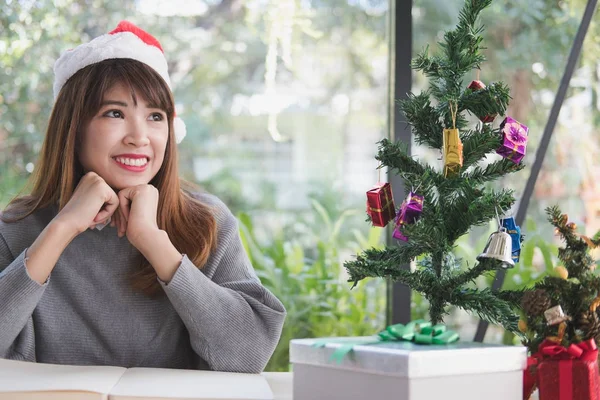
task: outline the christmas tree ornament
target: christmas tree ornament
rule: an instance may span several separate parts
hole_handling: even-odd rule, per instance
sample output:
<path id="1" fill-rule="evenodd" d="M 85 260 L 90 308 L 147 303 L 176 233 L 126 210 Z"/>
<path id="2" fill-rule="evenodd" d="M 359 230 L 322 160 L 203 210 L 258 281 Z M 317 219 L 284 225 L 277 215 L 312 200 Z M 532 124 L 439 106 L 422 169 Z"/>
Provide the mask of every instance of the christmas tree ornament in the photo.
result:
<path id="1" fill-rule="evenodd" d="M 567 228 L 572 231 L 575 231 L 577 229 L 577 225 L 573 222 L 572 222 L 568 224 L 567 223 Z"/>
<path id="2" fill-rule="evenodd" d="M 471 82 L 467 87 L 467 88 L 472 90 L 473 91 L 477 91 L 482 90 L 486 88 L 486 86 L 483 82 L 478 79 L 472 81 Z M 497 114 L 492 114 L 490 115 L 478 116 L 479 119 L 484 123 L 488 123 L 493 122 L 496 117 L 497 117 Z"/>
<path id="3" fill-rule="evenodd" d="M 544 314 L 545 317 L 548 325 L 556 325 L 568 320 L 568 316 L 565 315 L 560 305 L 557 305 L 545 311 Z"/>
<path id="4" fill-rule="evenodd" d="M 579 330 L 583 331 L 583 336 L 585 340 L 599 337 L 600 333 L 600 320 L 596 312 L 591 310 L 587 310 L 582 313 L 577 321 L 577 325 Z"/>
<path id="5" fill-rule="evenodd" d="M 554 268 L 554 272 L 561 278 L 565 280 L 568 279 L 568 270 L 563 266 L 558 266 Z"/>
<path id="6" fill-rule="evenodd" d="M 506 229 L 501 227 L 497 232 L 492 233 L 482 253 L 477 258 L 477 260 L 490 259 L 494 259 L 502 261 L 502 267 L 506 269 L 514 266 L 514 262 L 512 258 L 512 238 L 506 231 Z"/>
<path id="7" fill-rule="evenodd" d="M 519 320 L 518 325 L 518 329 L 522 332 L 524 333 L 527 332 L 527 322 L 523 320 Z"/>
<path id="8" fill-rule="evenodd" d="M 511 249 L 512 258 L 515 263 L 519 262 L 521 250 L 521 244 L 524 238 L 522 234 L 520 228 L 516 223 L 513 217 L 510 217 L 502 219 L 501 224 L 506 230 L 511 237 L 512 241 L 512 251 Z"/>
<path id="9" fill-rule="evenodd" d="M 598 246 L 587 236 L 585 235 L 580 235 L 580 238 L 586 243 L 589 248 L 594 249 Z"/>
<path id="10" fill-rule="evenodd" d="M 460 174 L 460 170 L 463 164 L 463 145 L 459 136 L 459 131 L 456 127 L 456 118 L 458 107 L 456 103 L 450 102 L 450 108 L 452 115 L 453 129 L 443 129 L 443 162 L 444 176 L 447 178 L 456 177 Z"/>
<path id="11" fill-rule="evenodd" d="M 510 117 L 506 117 L 500 126 L 500 130 L 502 137 L 501 146 L 497 149 L 497 153 L 517 164 L 522 160 L 526 153 L 526 149 L 528 138 L 528 134 L 529 128 Z"/>
<path id="12" fill-rule="evenodd" d="M 590 307 L 589 306 L 590 311 L 596 312 L 597 308 L 600 304 L 600 296 L 598 297 L 597 297 L 591 302 Z"/>
<path id="13" fill-rule="evenodd" d="M 521 305 L 526 314 L 535 317 L 543 314 L 551 305 L 551 301 L 545 290 L 541 289 L 536 289 L 531 291 L 527 291 L 522 295 Z"/>
<path id="14" fill-rule="evenodd" d="M 394 219 L 395 215 L 395 208 L 391 185 L 388 183 L 382 183 L 380 182 L 367 192 L 367 213 L 371 218 L 373 226 L 385 227 L 390 220 Z"/>
<path id="15" fill-rule="evenodd" d="M 560 217 L 560 222 L 563 226 L 564 225 L 568 222 L 568 215 L 566 214 L 562 214 Z"/>
<path id="16" fill-rule="evenodd" d="M 415 193 L 416 192 L 411 191 L 401 206 L 396 217 L 396 226 L 393 233 L 394 238 L 404 241 L 408 241 L 408 238 L 400 232 L 403 225 L 415 223 L 421 216 L 423 208 L 424 197 Z"/>
<path id="17" fill-rule="evenodd" d="M 567 325 L 564 321 L 559 324 L 556 336 L 551 336 L 547 337 L 547 340 L 560 344 L 563 340 L 566 332 Z"/>
<path id="18" fill-rule="evenodd" d="M 397 223 L 396 226 L 394 229 L 393 234 L 393 238 L 406 242 L 408 242 L 408 237 L 403 234 L 401 230 L 401 225 L 400 227 Z"/>

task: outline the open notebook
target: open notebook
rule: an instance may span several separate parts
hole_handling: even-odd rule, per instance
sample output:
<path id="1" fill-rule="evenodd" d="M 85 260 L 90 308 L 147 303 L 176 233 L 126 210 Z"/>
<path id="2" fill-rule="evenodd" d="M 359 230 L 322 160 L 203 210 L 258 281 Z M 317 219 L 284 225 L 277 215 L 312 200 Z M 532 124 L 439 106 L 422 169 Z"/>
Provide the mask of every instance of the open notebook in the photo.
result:
<path id="1" fill-rule="evenodd" d="M 73 366 L 33 363 L 0 359 L 0 400 L 159 400 L 174 399 L 221 400 L 273 400 L 273 394 L 265 377 L 258 374 L 253 374 L 150 368 L 127 368 L 102 366 Z"/>

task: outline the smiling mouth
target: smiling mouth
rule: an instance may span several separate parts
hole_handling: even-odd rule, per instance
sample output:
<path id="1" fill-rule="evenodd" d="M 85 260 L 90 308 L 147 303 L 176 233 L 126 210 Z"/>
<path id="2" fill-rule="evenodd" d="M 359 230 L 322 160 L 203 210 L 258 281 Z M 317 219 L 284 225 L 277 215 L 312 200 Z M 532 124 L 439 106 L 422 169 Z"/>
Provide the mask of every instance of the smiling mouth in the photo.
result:
<path id="1" fill-rule="evenodd" d="M 118 166 L 126 170 L 134 172 L 144 172 L 149 164 L 149 159 L 147 158 L 136 159 L 132 159 L 120 157 L 114 157 L 113 159 Z"/>
<path id="2" fill-rule="evenodd" d="M 145 157 L 143 158 L 137 158 L 135 159 L 123 157 L 113 157 L 113 158 L 118 164 L 126 166 L 135 167 L 143 167 L 147 165 L 149 161 L 149 159 Z"/>

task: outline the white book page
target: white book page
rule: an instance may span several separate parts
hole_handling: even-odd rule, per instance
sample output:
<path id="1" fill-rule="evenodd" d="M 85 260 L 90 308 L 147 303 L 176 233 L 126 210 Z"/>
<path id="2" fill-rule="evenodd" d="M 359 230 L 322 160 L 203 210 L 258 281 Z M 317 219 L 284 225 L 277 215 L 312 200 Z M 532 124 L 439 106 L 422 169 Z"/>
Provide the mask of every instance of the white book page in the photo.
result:
<path id="1" fill-rule="evenodd" d="M 184 370 L 153 368 L 131 368 L 126 371 L 117 384 L 109 393 L 109 400 L 122 400 L 130 398 L 143 399 L 158 399 L 231 400 L 273 400 L 273 394 L 266 379 L 262 375 L 208 371 Z"/>
<path id="2" fill-rule="evenodd" d="M 15 392 L 49 392 L 54 391 L 108 393 L 115 385 L 126 369 L 121 367 L 101 366 L 74 366 L 37 363 L 0 359 L 0 393 Z"/>

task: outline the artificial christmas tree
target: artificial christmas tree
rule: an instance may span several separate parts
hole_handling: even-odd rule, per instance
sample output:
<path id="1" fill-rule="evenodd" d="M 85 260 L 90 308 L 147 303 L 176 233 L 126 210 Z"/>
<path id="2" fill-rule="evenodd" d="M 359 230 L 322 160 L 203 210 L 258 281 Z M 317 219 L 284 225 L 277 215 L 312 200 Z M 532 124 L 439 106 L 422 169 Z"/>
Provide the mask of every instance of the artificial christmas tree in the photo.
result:
<path id="1" fill-rule="evenodd" d="M 400 105 L 418 143 L 440 151 L 442 156 L 439 165 L 427 165 L 409 155 L 404 144 L 382 139 L 376 159 L 404 180 L 407 198 L 395 211 L 395 218 L 389 214 L 389 207 L 394 204 L 389 184 L 379 182 L 367 194 L 367 212 L 374 226 L 385 226 L 392 221 L 395 225 L 393 235 L 399 245 L 382 250 L 370 249 L 344 264 L 354 285 L 365 277 L 392 278 L 423 294 L 430 304 L 430 321 L 418 321 L 390 326 L 374 337 L 351 338 L 297 339 L 291 341 L 290 356 L 294 372 L 294 396 L 295 400 L 397 398 L 409 400 L 428 400 L 433 398 L 507 400 L 521 399 L 522 393 L 522 372 L 526 363 L 525 347 L 484 345 L 480 343 L 456 343 L 458 335 L 440 324 L 450 305 L 461 307 L 490 322 L 500 324 L 512 331 L 518 331 L 518 317 L 513 310 L 523 292 L 503 292 L 474 288 L 473 281 L 482 274 L 511 266 L 518 258 L 519 246 L 513 247 L 513 235 L 520 245 L 520 228 L 511 225 L 510 234 L 499 218 L 514 204 L 512 189 L 488 190 L 484 185 L 507 174 L 521 170 L 529 132 L 526 126 L 507 116 L 498 128 L 491 124 L 496 115 L 504 115 L 509 101 L 509 89 L 502 83 L 464 85 L 464 75 L 479 69 L 484 57 L 481 53 L 482 27 L 476 26 L 477 16 L 493 0 L 467 0 L 460 13 L 458 27 L 445 34 L 441 54 L 430 56 L 426 50 L 413 61 L 413 68 L 424 72 L 430 79 L 430 88 L 418 95 L 411 94 Z M 488 223 L 492 218 L 498 222 L 498 231 L 492 235 L 473 268 L 463 268 L 463 261 L 455 257 L 452 251 L 455 241 L 474 226 Z M 416 271 L 403 270 L 399 267 L 418 258 Z M 480 119 L 476 127 L 468 128 L 468 112 Z M 486 158 L 491 153 L 501 154 L 496 161 Z"/>
<path id="2" fill-rule="evenodd" d="M 556 276 L 546 276 L 525 293 L 522 298 L 522 306 L 525 316 L 521 322 L 522 331 L 526 334 L 524 343 L 532 354 L 529 360 L 528 367 L 524 374 L 524 399 L 528 399 L 535 387 L 539 386 L 540 400 L 566 399 L 573 400 L 600 400 L 600 380 L 598 376 L 597 349 L 600 338 L 600 319 L 598 314 L 600 302 L 600 277 L 592 272 L 596 264 L 589 254 L 590 249 L 596 248 L 600 243 L 599 238 L 592 239 L 576 232 L 576 224 L 568 222 L 568 216 L 560 211 L 558 207 L 551 207 L 546 210 L 550 222 L 567 245 L 559 250 L 558 256 L 564 265 L 555 268 Z"/>
<path id="3" fill-rule="evenodd" d="M 407 189 L 418 188 L 411 196 L 419 195 L 422 199 L 420 219 L 414 223 L 398 225 L 396 236 L 402 239 L 398 246 L 367 250 L 354 260 L 344 263 L 351 281 L 355 283 L 367 277 L 385 277 L 400 282 L 419 292 L 429 301 L 431 323 L 440 323 L 450 304 L 473 312 L 482 319 L 501 325 L 512 331 L 517 331 L 518 318 L 512 308 L 519 300 L 518 294 L 494 292 L 488 289 L 478 290 L 473 287 L 472 282 L 482 274 L 512 265 L 512 247 L 507 260 L 501 252 L 487 248 L 476 263 L 451 257 L 455 241 L 476 225 L 485 224 L 511 209 L 514 201 L 512 189 L 493 190 L 485 188 L 486 184 L 523 168 L 521 161 L 525 153 L 529 128 L 510 117 L 506 117 L 498 128 L 489 123 L 492 115 L 504 115 L 510 98 L 508 88 L 504 83 L 476 84 L 463 85 L 463 76 L 479 70 L 483 62 L 481 28 L 475 24 L 480 12 L 490 4 L 492 0 L 468 0 L 462 9 L 456 29 L 445 34 L 441 54 L 429 55 L 427 49 L 414 60 L 412 66 L 430 78 L 430 88 L 417 95 L 411 94 L 399 104 L 412 128 L 415 143 L 439 150 L 442 154 L 442 162 L 438 165 L 428 165 L 409 155 L 403 143 L 394 143 L 386 139 L 381 141 L 376 159 L 402 178 Z M 506 231 L 499 226 L 499 231 L 491 237 L 489 245 L 507 246 Z M 415 271 L 402 270 L 399 266 L 413 261 L 420 256 Z M 483 119 L 476 126 L 468 127 L 468 113 Z M 504 158 L 489 160 L 488 154 L 498 153 Z M 473 267 L 463 268 L 467 263 Z"/>

